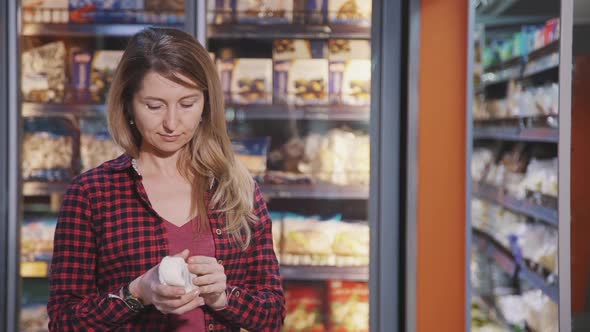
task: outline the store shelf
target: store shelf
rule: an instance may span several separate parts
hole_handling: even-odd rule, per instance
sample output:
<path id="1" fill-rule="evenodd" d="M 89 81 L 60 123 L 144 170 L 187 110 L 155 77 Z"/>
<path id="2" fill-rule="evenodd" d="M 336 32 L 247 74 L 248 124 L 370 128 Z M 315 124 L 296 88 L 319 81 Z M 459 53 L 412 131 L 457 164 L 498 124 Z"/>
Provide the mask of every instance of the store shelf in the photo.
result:
<path id="1" fill-rule="evenodd" d="M 20 276 L 23 278 L 44 278 L 48 277 L 49 267 L 49 262 L 45 261 L 33 261 L 31 262 L 20 262 Z"/>
<path id="2" fill-rule="evenodd" d="M 26 103 L 22 103 L 22 107 L 21 111 L 23 116 L 27 117 L 34 116 L 69 116 L 73 115 L 86 116 L 106 115 L 106 105 L 102 104 L 45 104 L 24 102 Z"/>
<path id="3" fill-rule="evenodd" d="M 525 67 L 523 74 L 524 77 L 528 77 L 551 70 L 555 70 L 559 68 L 559 53 L 553 53 L 545 56 L 534 61 L 528 62 Z"/>
<path id="4" fill-rule="evenodd" d="M 473 137 L 477 140 L 488 139 L 497 140 L 520 141 L 535 142 L 558 143 L 559 137 L 559 130 L 556 128 L 549 128 L 545 127 L 537 128 L 526 128 L 522 129 L 518 127 L 480 126 L 482 127 L 475 127 L 473 131 Z"/>
<path id="5" fill-rule="evenodd" d="M 472 237 L 474 245 L 484 252 L 498 264 L 504 271 L 510 275 L 517 273 L 519 277 L 527 282 L 533 287 L 539 289 L 554 302 L 558 303 L 559 299 L 559 291 L 557 285 L 548 283 L 543 277 L 533 271 L 523 262 L 518 263 L 510 251 L 505 248 L 488 234 L 485 232 L 472 227 Z"/>
<path id="6" fill-rule="evenodd" d="M 559 68 L 559 41 L 555 41 L 547 45 L 532 52 L 525 56 L 515 57 L 506 61 L 486 68 L 482 77 L 483 85 L 487 86 L 528 77 L 550 70 Z"/>
<path id="7" fill-rule="evenodd" d="M 529 269 L 526 265 L 520 263 L 519 270 L 519 276 L 526 281 L 532 286 L 539 289 L 555 303 L 559 303 L 559 291 L 558 286 L 549 284 L 538 274 Z"/>
<path id="8" fill-rule="evenodd" d="M 472 236 L 473 242 L 479 249 L 494 260 L 503 271 L 510 275 L 514 275 L 516 273 L 517 265 L 512 254 L 505 248 L 499 244 L 490 236 L 484 232 L 477 229 L 473 228 Z"/>
<path id="9" fill-rule="evenodd" d="M 368 267 L 342 267 L 320 266 L 281 266 L 280 269 L 281 277 L 286 280 L 303 280 L 307 281 L 336 279 L 339 280 L 362 281 L 368 281 L 369 275 Z"/>
<path id="10" fill-rule="evenodd" d="M 101 36 L 124 37 L 129 37 L 147 27 L 155 25 L 149 24 L 65 24 L 50 24 L 24 23 L 22 29 L 22 36 L 42 36 L 71 37 L 91 37 L 96 38 Z M 182 29 L 183 25 L 166 25 L 170 27 Z"/>
<path id="11" fill-rule="evenodd" d="M 228 105 L 226 109 L 226 117 L 229 121 L 234 120 L 259 120 L 276 119 L 313 120 L 346 121 L 369 121 L 370 115 L 370 110 L 369 106 L 346 106 L 342 105 L 324 106 L 315 106 L 303 107 L 288 105 Z"/>
<path id="12" fill-rule="evenodd" d="M 362 27 L 351 25 L 334 25 L 330 26 L 326 25 L 300 24 L 213 24 L 208 26 L 208 38 L 233 39 L 242 39 L 246 38 L 259 39 L 274 39 L 291 38 L 314 39 L 341 38 L 364 39 L 370 39 L 371 35 L 371 31 L 370 27 Z"/>
<path id="13" fill-rule="evenodd" d="M 368 186 L 344 186 L 328 184 L 304 185 L 283 185 L 261 184 L 261 188 L 266 199 L 267 198 L 306 199 L 345 199 L 364 200 L 369 198 L 369 190 Z"/>
<path id="14" fill-rule="evenodd" d="M 23 182 L 23 190 L 22 194 L 25 196 L 45 196 L 53 194 L 65 194 L 66 191 L 70 183 L 60 182 Z"/>
<path id="15" fill-rule="evenodd" d="M 526 200 L 519 200 L 507 194 L 501 189 L 490 185 L 484 184 L 473 183 L 473 196 L 502 206 L 513 211 L 541 221 L 554 227 L 558 227 L 558 212 L 554 209 L 545 207 Z"/>

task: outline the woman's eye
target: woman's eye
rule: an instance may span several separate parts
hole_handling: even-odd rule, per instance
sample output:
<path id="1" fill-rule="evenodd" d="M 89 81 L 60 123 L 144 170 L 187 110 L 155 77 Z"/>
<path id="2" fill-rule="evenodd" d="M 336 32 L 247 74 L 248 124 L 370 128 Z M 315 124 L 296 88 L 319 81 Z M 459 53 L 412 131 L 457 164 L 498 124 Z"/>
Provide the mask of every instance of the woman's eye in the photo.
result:
<path id="1" fill-rule="evenodd" d="M 162 105 L 154 105 L 146 104 L 146 107 L 150 110 L 158 110 L 162 108 Z"/>
<path id="2" fill-rule="evenodd" d="M 190 108 L 194 106 L 194 103 L 189 103 L 191 104 L 181 104 L 181 107 L 186 108 Z"/>

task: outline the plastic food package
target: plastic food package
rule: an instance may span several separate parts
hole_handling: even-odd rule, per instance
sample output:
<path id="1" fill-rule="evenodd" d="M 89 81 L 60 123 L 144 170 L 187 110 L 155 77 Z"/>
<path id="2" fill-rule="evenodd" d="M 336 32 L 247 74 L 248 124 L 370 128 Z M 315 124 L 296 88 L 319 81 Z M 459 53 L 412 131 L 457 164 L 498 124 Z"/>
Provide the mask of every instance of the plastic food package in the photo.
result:
<path id="1" fill-rule="evenodd" d="M 305 148 L 303 160 L 298 167 L 299 171 L 305 174 L 310 174 L 315 178 L 321 181 L 341 185 L 364 185 L 368 184 L 369 178 L 369 160 L 370 148 L 368 135 L 340 129 L 333 129 L 328 132 L 326 136 L 321 136 L 317 134 L 311 134 L 305 138 Z"/>
<path id="2" fill-rule="evenodd" d="M 55 218 L 40 218 L 38 219 L 28 219 L 24 221 L 22 230 L 21 243 L 21 259 L 24 261 L 35 261 L 39 260 L 48 261 L 52 259 L 54 235 L 57 219 Z"/>
<path id="3" fill-rule="evenodd" d="M 478 182 L 482 180 L 484 175 L 487 168 L 493 161 L 493 154 L 492 150 L 483 148 L 477 148 L 473 150 L 472 156 L 471 167 L 471 172 L 473 181 Z"/>
<path id="4" fill-rule="evenodd" d="M 219 72 L 223 91 L 227 102 L 239 104 L 268 104 L 272 102 L 272 59 L 224 59 L 217 62 Z"/>
<path id="5" fill-rule="evenodd" d="M 283 226 L 285 235 L 283 246 L 282 263 L 289 265 L 317 265 L 336 266 L 336 260 L 332 250 L 332 245 L 335 235 L 335 227 L 334 223 L 325 221 L 323 222 L 289 217 L 285 217 Z"/>
<path id="6" fill-rule="evenodd" d="M 108 131 L 106 121 L 102 118 L 93 119 L 87 118 L 82 120 L 80 126 L 81 130 L 80 145 L 80 149 L 82 168 L 85 171 L 98 166 L 104 162 L 116 158 L 124 152 L 122 148 L 117 145 L 112 139 Z"/>
<path id="7" fill-rule="evenodd" d="M 236 10 L 238 23 L 285 23 L 292 22 L 293 18 L 293 0 L 242 0 L 240 1 L 236 1 Z"/>
<path id="8" fill-rule="evenodd" d="M 70 179 L 73 173 L 72 168 L 73 140 L 73 131 L 72 124 L 67 120 L 63 118 L 25 118 L 22 157 L 22 174 L 24 180 L 53 181 L 65 181 Z"/>
<path id="9" fill-rule="evenodd" d="M 370 236 L 368 224 L 364 223 L 339 223 L 336 229 L 336 233 L 333 241 L 332 248 L 336 261 L 336 266 L 369 266 L 369 260 Z"/>
<path id="10" fill-rule="evenodd" d="M 328 60 L 324 59 L 299 59 L 293 60 L 274 61 L 274 90 L 275 98 L 277 103 L 286 103 L 294 105 L 322 105 L 328 103 L 328 90 L 329 68 Z"/>
<path id="11" fill-rule="evenodd" d="M 286 310 L 286 316 L 283 329 L 284 332 L 297 332 L 301 331 L 320 332 L 326 331 L 324 324 L 323 301 L 323 292 L 320 286 L 296 284 L 291 284 L 285 288 Z"/>
<path id="12" fill-rule="evenodd" d="M 558 238 L 555 230 L 543 225 L 528 224 L 526 232 L 520 235 L 518 242 L 522 249 L 522 253 L 524 257 L 534 262 L 539 264 L 548 270 L 557 273 L 558 266 L 557 263 Z"/>
<path id="13" fill-rule="evenodd" d="M 90 23 L 94 22 L 107 23 L 134 23 L 138 21 L 138 17 L 144 9 L 144 0 L 69 0 L 70 16 L 70 21 L 78 23 Z"/>
<path id="14" fill-rule="evenodd" d="M 61 41 L 57 41 L 35 48 L 26 51 L 22 53 L 22 90 L 24 101 L 43 103 L 56 102 L 63 102 L 64 98 L 66 81 L 65 64 L 66 54 L 65 43 Z"/>
<path id="15" fill-rule="evenodd" d="M 489 212 L 490 204 L 485 201 L 477 199 L 471 199 L 471 203 L 472 225 L 482 230 L 488 229 Z"/>
<path id="16" fill-rule="evenodd" d="M 371 1 L 361 0 L 328 0 L 328 18 L 330 23 L 341 24 L 370 25 L 371 21 L 371 17 L 372 5 Z"/>
<path id="17" fill-rule="evenodd" d="M 330 81 L 330 85 L 329 89 L 330 99 L 333 103 L 340 103 L 349 105 L 366 106 L 370 104 L 370 84 L 371 80 L 370 41 L 356 40 L 335 39 L 329 41 Z"/>
<path id="18" fill-rule="evenodd" d="M 232 145 L 236 156 L 254 176 L 261 176 L 266 170 L 268 149 L 270 145 L 270 137 L 265 137 L 261 138 L 239 139 L 232 140 Z"/>
<path id="19" fill-rule="evenodd" d="M 328 296 L 330 307 L 329 322 L 329 331 L 344 332 L 358 332 L 369 331 L 369 291 L 368 284 L 364 282 L 341 281 L 331 280 L 328 283 Z"/>
<path id="20" fill-rule="evenodd" d="M 49 318 L 47 313 L 46 304 L 29 304 L 22 307 L 20 315 L 19 330 L 21 332 L 35 332 L 48 331 Z"/>
<path id="21" fill-rule="evenodd" d="M 23 22 L 26 23 L 67 23 L 69 19 L 68 0 L 22 0 Z"/>
<path id="22" fill-rule="evenodd" d="M 558 306 L 553 301 L 543 294 L 541 290 L 533 290 L 524 293 L 522 297 L 527 311 L 526 320 L 528 325 L 536 332 L 557 332 L 559 320 L 558 317 Z"/>
<path id="23" fill-rule="evenodd" d="M 526 308 L 522 296 L 518 295 L 504 295 L 496 297 L 496 302 L 499 310 L 508 323 L 515 325 L 520 326 L 525 322 L 526 316 Z"/>
<path id="24" fill-rule="evenodd" d="M 556 197 L 558 192 L 558 176 L 557 172 L 558 166 L 558 161 L 556 157 L 555 159 L 539 160 L 541 159 L 532 159 L 527 168 L 526 175 L 522 182 L 522 187 L 526 190 L 537 192 Z"/>

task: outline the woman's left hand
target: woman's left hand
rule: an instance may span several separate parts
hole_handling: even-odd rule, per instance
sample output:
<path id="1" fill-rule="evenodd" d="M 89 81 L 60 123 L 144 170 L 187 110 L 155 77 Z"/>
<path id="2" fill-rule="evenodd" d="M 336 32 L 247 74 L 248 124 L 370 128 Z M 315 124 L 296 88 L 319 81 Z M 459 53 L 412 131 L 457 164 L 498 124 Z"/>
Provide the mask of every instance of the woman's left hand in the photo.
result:
<path id="1" fill-rule="evenodd" d="M 214 257 L 200 256 L 193 256 L 188 259 L 188 267 L 189 271 L 198 276 L 193 279 L 193 284 L 199 286 L 200 291 L 200 295 L 204 300 L 206 304 L 214 310 L 219 310 L 223 309 L 227 306 L 226 285 L 227 278 L 225 274 L 224 268 Z"/>

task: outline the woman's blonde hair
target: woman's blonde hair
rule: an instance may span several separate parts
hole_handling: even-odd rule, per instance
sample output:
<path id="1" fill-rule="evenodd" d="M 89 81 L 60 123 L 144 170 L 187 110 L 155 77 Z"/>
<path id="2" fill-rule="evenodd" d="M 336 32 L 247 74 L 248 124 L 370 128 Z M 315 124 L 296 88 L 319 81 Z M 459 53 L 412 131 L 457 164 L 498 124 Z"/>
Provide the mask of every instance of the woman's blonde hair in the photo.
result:
<path id="1" fill-rule="evenodd" d="M 142 139 L 137 129 L 129 124 L 133 117 L 132 100 L 140 88 L 142 80 L 149 71 L 153 71 L 170 80 L 188 87 L 202 90 L 205 98 L 202 121 L 190 142 L 182 148 L 177 166 L 181 174 L 192 184 L 191 215 L 200 217 L 201 225 L 208 223 L 207 208 L 213 208 L 219 213 L 226 213 L 227 221 L 226 230 L 243 249 L 247 248 L 251 239 L 251 226 L 258 218 L 253 214 L 254 202 L 254 182 L 247 169 L 235 158 L 227 131 L 223 95 L 216 67 L 207 50 L 190 35 L 180 30 L 150 27 L 143 30 L 132 37 L 122 57 L 114 75 L 108 98 L 108 125 L 114 140 L 132 157 L 137 158 Z M 204 194 L 210 187 L 212 181 L 216 181 L 216 188 L 208 206 L 206 206 Z M 192 85 L 179 77 L 179 74 L 191 79 Z"/>

